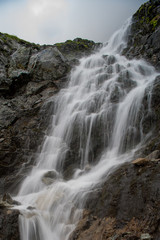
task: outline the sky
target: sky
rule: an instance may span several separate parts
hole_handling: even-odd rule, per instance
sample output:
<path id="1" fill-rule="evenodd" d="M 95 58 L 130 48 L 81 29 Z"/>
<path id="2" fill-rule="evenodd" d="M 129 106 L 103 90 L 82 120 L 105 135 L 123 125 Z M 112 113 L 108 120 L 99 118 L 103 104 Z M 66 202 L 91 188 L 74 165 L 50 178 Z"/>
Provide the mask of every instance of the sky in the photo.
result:
<path id="1" fill-rule="evenodd" d="M 88 39 L 97 42 L 107 42 L 111 35 L 122 26 L 127 19 L 136 12 L 136 10 L 147 0 L 0 0 L 0 32 L 14 35 L 31 42 L 42 44 L 52 44 L 65 41 L 69 39 L 73 40 L 77 37 Z"/>

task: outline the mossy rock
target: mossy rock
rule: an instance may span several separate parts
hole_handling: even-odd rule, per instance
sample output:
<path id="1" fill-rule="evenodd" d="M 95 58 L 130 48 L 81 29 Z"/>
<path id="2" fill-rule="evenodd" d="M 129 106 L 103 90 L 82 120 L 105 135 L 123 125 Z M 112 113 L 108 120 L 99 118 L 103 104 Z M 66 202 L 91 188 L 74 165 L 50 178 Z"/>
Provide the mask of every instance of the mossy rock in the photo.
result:
<path id="1" fill-rule="evenodd" d="M 138 28 L 142 30 L 142 31 L 144 34 L 147 30 L 152 31 L 150 30 L 154 31 L 159 25 L 160 27 L 160 17 L 158 8 L 159 4 L 159 1 L 157 0 L 153 1 L 150 1 L 142 5 L 138 10 L 133 16 L 133 19 L 136 20 L 137 20 L 137 24 Z"/>
<path id="2" fill-rule="evenodd" d="M 84 50 L 88 51 L 93 50 L 96 44 L 92 41 L 85 39 L 77 38 L 73 40 L 68 40 L 65 42 L 60 43 L 56 43 L 55 46 L 63 53 L 68 53 L 70 51 L 82 51 L 80 50 L 86 51 Z"/>
<path id="3" fill-rule="evenodd" d="M 4 43 L 4 44 L 8 45 L 10 43 L 8 42 L 14 41 L 18 43 L 19 44 L 24 45 L 29 47 L 30 46 L 35 47 L 33 48 L 38 48 L 39 50 L 40 46 L 39 44 L 31 43 L 25 40 L 21 39 L 14 35 L 12 35 L 5 33 L 1 33 L 0 31 L 0 41 L 1 39 Z"/>

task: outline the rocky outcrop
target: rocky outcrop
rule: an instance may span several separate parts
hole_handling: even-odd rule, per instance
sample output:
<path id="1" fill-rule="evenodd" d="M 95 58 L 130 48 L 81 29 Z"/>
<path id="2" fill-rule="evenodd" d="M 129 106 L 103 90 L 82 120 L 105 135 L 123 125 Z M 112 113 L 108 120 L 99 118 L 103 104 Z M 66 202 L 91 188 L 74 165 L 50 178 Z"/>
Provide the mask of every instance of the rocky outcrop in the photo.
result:
<path id="1" fill-rule="evenodd" d="M 97 45 L 92 41 L 80 39 L 50 46 L 45 45 L 43 46 L 29 43 L 14 36 L 0 33 L 0 121 L 0 196 L 6 193 L 18 190 L 18 185 L 32 166 L 41 147 L 45 132 L 48 127 L 53 109 L 54 98 L 56 94 L 63 86 L 67 84 L 69 72 L 74 65 L 78 63 L 80 57 L 90 54 L 95 50 Z M 19 240 L 18 219 L 19 211 L 11 210 L 10 207 L 16 203 L 8 199 L 6 200 L 4 195 L 2 203 L 0 203 L 0 240 Z M 47 185 L 53 183 L 56 176 L 54 172 L 49 172 L 43 177 L 42 181 Z"/>
<path id="2" fill-rule="evenodd" d="M 144 58 L 152 64 L 159 70 L 160 70 L 160 45 L 159 41 L 160 35 L 160 5 L 159 0 L 151 0 L 141 6 L 137 12 L 133 15 L 131 28 L 130 33 L 128 40 L 127 48 L 124 50 L 124 54 L 129 58 Z"/>
<path id="3" fill-rule="evenodd" d="M 132 21 L 130 33 L 128 40 L 127 46 L 122 53 L 130 59 L 134 58 L 143 59 L 147 60 L 150 63 L 160 72 L 160 46 L 159 42 L 160 34 L 160 4 L 159 0 L 150 0 L 141 6 L 136 13 L 132 16 Z M 150 153 L 155 150 L 160 150 L 160 127 L 159 123 L 160 119 L 160 115 L 159 111 L 160 107 L 160 97 L 159 93 L 160 87 L 160 77 L 158 76 L 154 82 L 152 91 L 151 100 L 151 105 L 152 111 L 143 121 L 143 126 L 144 132 L 152 126 L 153 130 L 152 137 L 148 143 L 143 150 L 144 156 Z M 147 91 L 143 101 L 145 107 L 147 103 Z"/>
<path id="4" fill-rule="evenodd" d="M 157 161 L 147 161 L 147 163 L 138 165 L 133 162 L 125 164 L 116 170 L 109 177 L 102 186 L 97 186 L 89 196 L 87 201 L 85 210 L 82 218 L 73 234 L 71 235 L 70 240 L 78 240 L 82 239 L 87 240 L 102 239 L 113 240 L 127 240 L 152 239 L 156 240 L 160 239 L 160 188 L 159 184 L 160 178 L 160 162 L 158 158 Z M 149 238 L 142 238 L 145 236 Z"/>
<path id="5" fill-rule="evenodd" d="M 93 41 L 78 39 L 59 44 L 42 46 L 30 43 L 29 43 L 14 36 L 0 33 L 0 118 L 0 193 L 4 193 L 9 188 L 16 186 L 18 182 L 24 177 L 23 167 L 25 164 L 25 171 L 28 171 L 28 167 L 34 163 L 38 149 L 41 143 L 50 120 L 51 113 L 53 108 L 51 102 L 58 91 L 67 83 L 69 71 L 78 61 L 79 57 L 87 55 L 94 51 L 97 45 Z M 68 52 L 73 52 L 72 57 Z M 52 100 L 49 100 L 51 96 Z"/>
<path id="6" fill-rule="evenodd" d="M 63 55 L 71 62 L 69 63 L 76 64 L 77 62 L 77 58 L 80 58 L 84 56 L 84 55 L 86 56 L 92 53 L 93 51 L 101 46 L 101 43 L 96 43 L 96 44 L 92 41 L 85 39 L 77 38 L 73 40 L 74 41 L 68 40 L 64 43 L 58 43 L 54 45 L 63 53 Z"/>
<path id="7" fill-rule="evenodd" d="M 152 129 L 152 135 L 147 140 L 147 144 L 137 153 L 138 159 L 135 159 L 132 163 L 128 163 L 123 165 L 117 169 L 104 181 L 103 185 L 99 186 L 89 195 L 82 218 L 74 232 L 70 237 L 70 240 L 81 240 L 79 239 L 90 240 L 104 239 L 111 240 L 133 240 L 148 239 L 160 240 L 160 188 L 159 186 L 160 176 L 159 172 L 160 168 L 160 110 L 160 79 L 158 75 L 153 84 L 151 99 L 151 109 L 150 113 L 144 117 L 142 123 L 143 131 L 147 133 L 148 129 Z M 151 64 L 159 71 L 160 69 L 160 47 L 159 43 L 160 31 L 160 4 L 159 0 L 150 0 L 150 1 L 142 5 L 138 11 L 133 15 L 131 27 L 127 45 L 123 52 L 126 57 L 130 59 L 134 58 L 147 60 Z M 143 107 L 142 111 L 145 115 L 145 110 L 147 107 L 147 90 L 143 100 Z"/>
<path id="8" fill-rule="evenodd" d="M 17 210 L 13 210 L 6 208 L 2 208 L 0 205 L 0 239 L 5 240 L 16 240 L 20 239 L 19 230 L 18 221 L 19 211 Z"/>
<path id="9" fill-rule="evenodd" d="M 18 221 L 20 212 L 18 210 L 12 209 L 13 205 L 19 205 L 19 203 L 17 201 L 13 200 L 9 194 L 5 194 L 2 199 L 1 197 L 0 200 L 0 239 L 11 240 L 15 240 L 20 239 L 19 232 L 19 228 Z"/>
<path id="10" fill-rule="evenodd" d="M 85 56 L 93 52 L 93 50 L 100 45 L 88 40 L 77 39 L 63 43 L 59 43 L 52 46 L 41 46 L 29 43 L 16 37 L 5 34 L 0 34 L 0 144 L 0 195 L 4 194 L 6 191 L 14 189 L 34 163 L 37 155 L 40 150 L 45 132 L 50 123 L 50 117 L 53 110 L 53 104 L 56 94 L 67 82 L 69 72 L 78 62 L 79 57 Z M 152 239 L 156 240 L 160 239 L 159 231 L 160 213 L 160 190 L 159 186 L 160 174 L 160 156 L 159 152 L 160 148 L 160 127 L 159 123 L 160 119 L 160 80 L 158 76 L 153 86 L 151 105 L 153 112 L 143 122 L 144 131 L 153 126 L 153 134 L 145 147 L 139 154 L 139 158 L 132 163 L 128 163 L 115 170 L 104 182 L 103 185 L 99 186 L 88 196 L 83 217 L 70 238 L 71 240 L 90 239 L 126 240 L 147 239 Z M 160 48 L 159 42 L 160 30 L 160 6 L 158 0 L 152 0 L 142 6 L 134 15 L 127 47 L 123 53 L 129 58 L 144 58 L 160 70 L 159 60 L 160 60 L 159 52 Z M 4 240 L 19 239 L 18 224 L 18 211 L 9 209 L 10 206 L 2 204 L 0 204 L 0 239 Z M 48 185 L 53 183 L 58 176 L 55 172 L 50 171 L 42 177 L 42 182 Z M 101 142 L 95 141 L 95 157 L 101 150 Z M 126 89 L 130 88 L 133 83 L 126 78 L 125 85 Z M 112 95 L 112 101 L 116 103 L 119 100 L 118 93 Z M 70 161 L 75 157 L 77 153 L 72 151 L 69 156 Z M 98 136 L 99 127 L 98 125 L 95 134 Z M 73 139 L 73 150 L 77 140 Z M 146 99 L 144 97 L 144 109 Z M 110 59 L 111 63 L 115 59 Z M 108 60 L 107 56 L 103 56 Z"/>

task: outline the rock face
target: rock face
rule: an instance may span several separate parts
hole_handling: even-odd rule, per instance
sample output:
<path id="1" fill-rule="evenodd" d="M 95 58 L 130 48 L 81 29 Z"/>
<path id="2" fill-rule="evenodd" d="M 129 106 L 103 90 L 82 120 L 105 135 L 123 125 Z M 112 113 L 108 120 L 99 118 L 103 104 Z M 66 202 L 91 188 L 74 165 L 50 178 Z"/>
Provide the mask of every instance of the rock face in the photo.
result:
<path id="1" fill-rule="evenodd" d="M 85 208 L 83 216 L 76 229 L 70 237 L 70 240 L 95 240 L 99 239 L 116 240 L 132 240 L 149 239 L 160 240 L 160 188 L 159 184 L 160 180 L 160 175 L 159 173 L 160 167 L 159 155 L 160 147 L 160 79 L 158 75 L 153 85 L 151 103 L 152 112 L 142 122 L 144 132 L 152 126 L 153 127 L 152 136 L 148 139 L 148 143 L 138 154 L 139 158 L 134 160 L 133 163 L 125 164 L 113 172 L 106 181 L 89 195 Z M 138 11 L 133 15 L 131 28 L 127 46 L 122 53 L 128 58 L 131 59 L 135 58 L 140 59 L 145 59 L 155 67 L 159 72 L 160 68 L 160 46 L 159 42 L 160 34 L 160 0 L 150 0 L 150 1 L 142 5 Z M 144 108 L 147 101 L 147 92 L 143 100 Z"/>
<path id="2" fill-rule="evenodd" d="M 72 41 L 68 41 L 50 46 L 41 46 L 29 43 L 25 41 L 9 35 L 0 33 L 0 149 L 0 195 L 15 188 L 33 164 L 37 154 L 40 150 L 45 132 L 50 123 L 50 118 L 53 108 L 54 96 L 67 82 L 69 72 L 78 62 L 79 57 L 88 55 L 94 51 L 100 44 L 78 38 Z M 106 181 L 88 196 L 83 217 L 70 238 L 72 240 L 78 240 L 82 239 L 91 240 L 103 239 L 113 240 L 160 239 L 160 229 L 159 225 L 160 221 L 160 189 L 159 185 L 160 177 L 160 153 L 160 127 L 159 123 L 160 119 L 160 77 L 157 78 L 153 85 L 151 105 L 153 112 L 143 122 L 144 131 L 148 129 L 148 126 L 154 126 L 152 139 L 151 137 L 147 145 L 140 153 L 139 159 L 132 163 L 123 165 L 107 178 Z M 159 0 L 153 0 L 144 4 L 133 16 L 133 22 L 127 46 L 123 53 L 129 58 L 144 58 L 160 70 L 159 59 L 160 61 L 160 46 L 159 42 L 160 32 L 160 5 Z M 2 204 L 0 207 L 0 240 L 19 240 L 18 223 L 18 218 L 19 212 L 7 208 Z M 56 173 L 49 171 L 42 177 L 42 182 L 47 185 L 52 184 L 57 177 Z M 125 86 L 127 90 L 134 84 L 126 78 Z M 116 103 L 119 99 L 118 90 L 111 100 Z M 101 143 L 95 140 L 95 148 L 98 153 Z M 105 56 L 106 61 L 114 62 L 114 57 L 110 59 Z M 73 151 L 69 157 L 71 159 L 74 154 Z M 108 69 L 108 74 L 111 73 L 112 69 Z M 144 107 L 146 100 L 144 97 Z"/>
<path id="3" fill-rule="evenodd" d="M 84 56 L 93 52 L 97 45 L 92 41 L 80 39 L 50 46 L 41 46 L 29 43 L 14 36 L 0 33 L 0 118 L 0 190 L 3 194 L 13 183 L 17 185 L 16 179 L 21 179 L 25 173 L 21 174 L 22 166 L 23 164 L 30 166 L 35 158 L 38 147 L 41 143 L 50 119 L 52 108 L 50 101 L 46 102 L 49 98 L 57 93 L 67 82 L 67 78 L 71 68 L 76 62 L 80 56 Z M 68 57 L 68 46 L 70 53 L 73 49 L 74 55 Z M 44 103 L 45 103 L 45 107 L 43 108 Z"/>
<path id="4" fill-rule="evenodd" d="M 105 239 L 110 240 L 114 239 L 118 240 L 145 239 L 142 238 L 145 234 L 155 240 L 160 239 L 160 227 L 159 223 L 160 219 L 160 187 L 159 183 L 160 179 L 160 161 L 156 162 L 147 161 L 148 163 L 142 166 L 136 166 L 132 163 L 123 165 L 112 174 L 110 176 L 102 186 L 97 186 L 89 196 L 88 199 L 82 220 L 79 223 L 76 229 L 70 238 L 70 240 L 78 240 L 82 239 L 87 240 Z"/>
<path id="5" fill-rule="evenodd" d="M 50 46 L 41 46 L 29 43 L 14 36 L 0 33 L 0 120 L 0 197 L 7 192 L 16 191 L 18 185 L 25 176 L 26 173 L 34 163 L 36 156 L 40 150 L 42 141 L 46 130 L 50 122 L 51 115 L 53 108 L 54 95 L 67 83 L 69 73 L 71 68 L 78 63 L 80 57 L 90 54 L 95 50 L 97 45 L 92 41 L 80 39 Z M 7 210 L 8 200 L 5 206 L 0 206 L 0 240 L 19 240 L 18 221 L 19 211 Z M 53 182 L 55 177 L 55 173 L 50 172 L 43 177 L 43 183 L 48 184 Z"/>
<path id="6" fill-rule="evenodd" d="M 19 230 L 18 221 L 19 211 L 15 210 L 5 209 L 7 208 L 1 208 L 0 206 L 0 239 L 5 240 L 16 240 L 20 239 Z"/>
<path id="7" fill-rule="evenodd" d="M 160 44 L 159 40 L 160 36 L 160 4 L 159 0 L 151 0 L 146 3 L 142 5 L 139 9 L 133 16 L 132 20 L 132 24 L 129 38 L 128 39 L 128 43 L 127 47 L 124 51 L 124 53 L 127 57 L 132 58 L 136 57 L 139 58 L 144 58 L 152 64 L 159 70 L 160 70 Z"/>

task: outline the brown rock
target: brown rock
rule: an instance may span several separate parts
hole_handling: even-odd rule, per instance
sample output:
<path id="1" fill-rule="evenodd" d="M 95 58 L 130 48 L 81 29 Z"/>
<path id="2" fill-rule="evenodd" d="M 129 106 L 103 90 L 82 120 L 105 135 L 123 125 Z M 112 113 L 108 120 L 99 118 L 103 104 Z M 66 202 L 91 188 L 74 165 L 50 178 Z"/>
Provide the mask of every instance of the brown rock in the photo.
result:
<path id="1" fill-rule="evenodd" d="M 148 159 L 146 158 L 139 158 L 131 162 L 136 166 L 143 166 L 147 164 L 148 163 Z"/>

